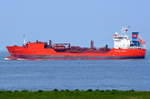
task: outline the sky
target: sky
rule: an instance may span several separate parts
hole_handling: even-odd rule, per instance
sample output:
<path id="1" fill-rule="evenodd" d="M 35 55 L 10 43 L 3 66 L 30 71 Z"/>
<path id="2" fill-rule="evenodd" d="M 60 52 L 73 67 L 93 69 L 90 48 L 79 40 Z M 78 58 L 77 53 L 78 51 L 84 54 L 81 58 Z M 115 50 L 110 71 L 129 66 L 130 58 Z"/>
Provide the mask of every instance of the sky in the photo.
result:
<path id="1" fill-rule="evenodd" d="M 149 44 L 150 46 L 150 38 L 149 40 L 150 35 L 149 31 L 150 27 L 150 14 L 149 12 L 150 8 L 149 3 L 150 5 L 150 0 L 0 0 L 0 50 L 6 50 L 6 46 L 15 45 L 22 45 L 24 37 L 23 36 L 24 34 L 27 41 L 33 41 L 38 40 L 46 42 L 46 41 L 51 40 L 55 43 L 61 43 L 65 42 L 74 45 L 85 47 L 89 47 L 90 40 L 95 40 L 95 47 L 102 47 L 107 44 L 111 47 L 113 47 L 113 43 L 112 36 L 115 32 L 119 32 L 122 26 L 130 26 L 128 35 L 131 36 L 131 32 L 138 31 L 143 39 L 145 40 L 147 49 L 150 49 Z"/>

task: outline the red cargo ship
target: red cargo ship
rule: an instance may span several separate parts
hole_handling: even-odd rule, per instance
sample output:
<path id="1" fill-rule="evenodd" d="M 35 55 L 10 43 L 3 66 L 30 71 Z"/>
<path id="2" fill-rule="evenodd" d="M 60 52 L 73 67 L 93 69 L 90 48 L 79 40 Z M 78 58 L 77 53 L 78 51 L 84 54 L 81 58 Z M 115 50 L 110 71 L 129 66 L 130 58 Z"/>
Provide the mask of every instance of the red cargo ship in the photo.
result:
<path id="1" fill-rule="evenodd" d="M 28 42 L 23 44 L 23 46 L 7 46 L 7 48 L 11 56 L 10 56 L 5 59 L 10 59 L 14 60 L 21 59 L 29 59 L 33 60 L 44 59 L 48 60 L 51 59 L 90 59 L 140 59 L 145 57 L 146 50 L 144 47 L 144 40 L 141 40 L 139 37 L 138 32 L 132 32 L 132 37 L 131 41 L 130 38 L 126 35 L 128 31 L 128 30 L 126 27 L 124 30 L 124 34 L 123 32 L 120 33 L 116 32 L 113 36 L 114 44 L 114 48 L 109 48 L 107 44 L 104 48 L 96 48 L 94 45 L 94 41 L 91 41 L 90 47 L 89 48 L 85 48 L 77 46 L 71 46 L 71 44 L 69 43 L 61 43 L 53 44 L 51 40 L 48 43 L 44 42 L 37 41 L 35 42 Z"/>

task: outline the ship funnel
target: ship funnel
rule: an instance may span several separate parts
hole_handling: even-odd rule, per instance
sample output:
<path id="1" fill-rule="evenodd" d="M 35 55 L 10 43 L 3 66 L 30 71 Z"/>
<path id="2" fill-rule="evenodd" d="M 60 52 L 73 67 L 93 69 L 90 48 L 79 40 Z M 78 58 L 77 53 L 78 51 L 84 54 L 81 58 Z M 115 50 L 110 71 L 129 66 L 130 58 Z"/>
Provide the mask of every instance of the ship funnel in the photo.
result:
<path id="1" fill-rule="evenodd" d="M 132 32 L 132 39 L 133 41 L 137 41 L 139 33 L 140 32 Z"/>
<path id="2" fill-rule="evenodd" d="M 94 47 L 94 41 L 92 39 L 90 43 L 90 48 L 93 49 Z"/>
<path id="3" fill-rule="evenodd" d="M 140 44 L 138 40 L 139 34 L 139 32 L 132 32 L 132 42 L 134 46 L 140 46 Z"/>

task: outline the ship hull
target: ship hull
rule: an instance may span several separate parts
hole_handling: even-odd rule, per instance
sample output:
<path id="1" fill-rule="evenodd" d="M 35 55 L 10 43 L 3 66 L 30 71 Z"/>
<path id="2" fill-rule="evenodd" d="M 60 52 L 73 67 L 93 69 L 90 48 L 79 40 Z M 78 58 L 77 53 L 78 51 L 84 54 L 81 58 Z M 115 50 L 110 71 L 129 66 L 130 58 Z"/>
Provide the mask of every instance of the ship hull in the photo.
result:
<path id="1" fill-rule="evenodd" d="M 7 57 L 7 59 L 14 60 L 20 59 L 21 60 L 25 59 L 34 60 L 71 60 L 78 59 L 87 60 L 91 60 L 108 59 L 141 59 L 145 58 L 145 54 L 146 50 L 144 49 L 112 49 L 108 51 L 96 52 L 88 52 L 78 53 L 62 52 L 57 52 L 54 50 L 50 48 L 46 49 L 47 48 L 39 49 L 33 49 L 16 46 L 8 46 L 7 48 L 11 56 Z"/>
<path id="2" fill-rule="evenodd" d="M 60 57 L 54 56 L 40 56 L 40 57 L 35 55 L 35 56 L 28 55 L 26 56 L 23 55 L 19 56 L 9 56 L 4 59 L 9 60 L 97 60 L 110 59 L 114 59 L 112 60 L 119 59 L 142 59 L 145 57 L 143 56 L 102 56 L 98 57 L 94 56 L 93 57 L 83 56 L 85 57 L 78 56 L 74 57 L 76 56 L 73 57 L 69 56 L 61 56 L 63 57 L 59 56 Z"/>

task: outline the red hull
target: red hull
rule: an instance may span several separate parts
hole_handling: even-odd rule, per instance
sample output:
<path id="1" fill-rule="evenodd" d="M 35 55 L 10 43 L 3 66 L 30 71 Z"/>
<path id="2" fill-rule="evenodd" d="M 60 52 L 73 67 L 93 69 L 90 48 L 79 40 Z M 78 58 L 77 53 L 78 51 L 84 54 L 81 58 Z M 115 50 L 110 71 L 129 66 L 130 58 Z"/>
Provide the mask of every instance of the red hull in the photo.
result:
<path id="1" fill-rule="evenodd" d="M 8 57 L 8 58 L 16 60 L 14 59 L 34 59 L 32 60 L 37 59 L 55 59 L 53 60 L 58 59 L 129 59 L 144 58 L 145 56 L 146 50 L 144 49 L 111 49 L 108 51 L 89 52 L 81 52 L 77 53 L 65 52 L 58 52 L 56 51 L 52 48 L 33 47 L 29 48 L 16 46 L 8 46 L 7 48 L 11 56 L 12 57 Z"/>

